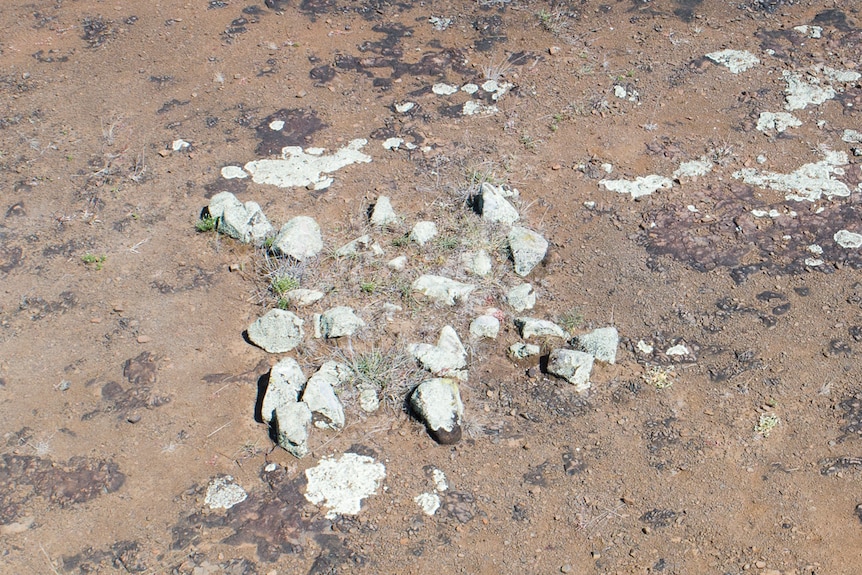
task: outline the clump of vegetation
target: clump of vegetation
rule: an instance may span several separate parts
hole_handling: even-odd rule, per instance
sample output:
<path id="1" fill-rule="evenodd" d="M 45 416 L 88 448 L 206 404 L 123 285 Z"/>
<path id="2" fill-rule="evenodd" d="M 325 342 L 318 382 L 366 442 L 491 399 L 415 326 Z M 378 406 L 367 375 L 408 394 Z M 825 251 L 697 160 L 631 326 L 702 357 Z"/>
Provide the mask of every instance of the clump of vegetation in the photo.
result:
<path id="1" fill-rule="evenodd" d="M 87 252 L 82 257 L 82 261 L 89 266 L 89 265 L 93 265 L 97 271 L 102 269 L 104 264 L 107 260 L 107 256 L 103 254 L 98 256 L 94 254 Z"/>
<path id="2" fill-rule="evenodd" d="M 403 350 L 394 347 L 389 349 L 382 349 L 378 347 L 373 347 L 367 351 L 352 354 L 345 358 L 353 376 L 353 387 L 357 389 L 374 389 L 384 398 L 391 407 L 401 407 L 406 393 L 419 382 L 418 377 L 422 374 L 413 358 Z"/>
<path id="3" fill-rule="evenodd" d="M 208 216 L 203 217 L 195 223 L 195 229 L 199 232 L 207 232 L 212 231 L 216 228 L 217 224 L 217 218 L 208 215 Z"/>
<path id="4" fill-rule="evenodd" d="M 278 296 L 282 296 L 288 292 L 298 288 L 300 284 L 297 278 L 287 274 L 279 275 L 272 278 L 270 286 L 273 292 Z"/>
<path id="5" fill-rule="evenodd" d="M 652 366 L 642 376 L 644 382 L 658 389 L 665 389 L 671 387 L 676 381 L 677 375 L 673 367 Z"/>
<path id="6" fill-rule="evenodd" d="M 583 324 L 584 320 L 583 314 L 578 307 L 574 307 L 561 314 L 558 318 L 558 324 L 571 334 Z"/>
<path id="7" fill-rule="evenodd" d="M 764 413 L 760 415 L 758 422 L 753 430 L 764 438 L 768 437 L 771 432 L 780 422 L 780 418 L 774 414 L 770 413 Z"/>
<path id="8" fill-rule="evenodd" d="M 373 294 L 376 290 L 377 286 L 376 282 L 372 279 L 368 280 L 364 280 L 360 281 L 359 287 L 363 293 L 369 294 Z"/>

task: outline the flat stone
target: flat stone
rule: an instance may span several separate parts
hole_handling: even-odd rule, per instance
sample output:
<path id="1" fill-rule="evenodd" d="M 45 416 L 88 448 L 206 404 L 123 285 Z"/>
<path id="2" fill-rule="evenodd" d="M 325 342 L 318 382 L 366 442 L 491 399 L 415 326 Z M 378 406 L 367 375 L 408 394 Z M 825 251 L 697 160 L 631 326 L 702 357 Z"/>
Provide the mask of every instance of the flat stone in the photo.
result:
<path id="1" fill-rule="evenodd" d="M 361 509 L 362 500 L 376 494 L 386 474 L 384 465 L 375 461 L 371 457 L 348 452 L 337 458 L 323 458 L 317 466 L 309 468 L 305 472 L 307 483 L 305 497 L 310 503 L 327 508 L 326 519 L 335 520 L 340 515 L 357 515 Z"/>
<path id="2" fill-rule="evenodd" d="M 392 259 L 387 263 L 387 267 L 395 271 L 403 271 L 406 267 L 408 261 L 407 257 L 402 255 Z"/>
<path id="3" fill-rule="evenodd" d="M 381 227 L 397 223 L 398 218 L 393 209 L 390 199 L 386 196 L 379 196 L 374 206 L 370 219 L 372 225 Z"/>
<path id="4" fill-rule="evenodd" d="M 320 291 L 316 290 L 302 288 L 298 288 L 287 292 L 283 296 L 289 304 L 298 307 L 304 307 L 315 303 L 324 297 L 324 293 Z"/>
<path id="5" fill-rule="evenodd" d="M 372 413 L 378 411 L 380 404 L 380 400 L 377 391 L 370 386 L 365 386 L 361 387 L 360 386 L 359 397 L 360 408 L 367 413 Z"/>
<path id="6" fill-rule="evenodd" d="M 322 314 L 315 314 L 314 319 L 315 338 L 322 338 L 331 339 L 346 336 L 351 336 L 358 330 L 366 326 L 365 322 L 355 314 L 354 310 L 346 306 L 339 306 L 330 309 Z"/>
<path id="7" fill-rule="evenodd" d="M 418 291 L 437 303 L 449 305 L 453 305 L 457 302 L 464 300 L 472 293 L 476 286 L 472 284 L 467 284 L 441 276 L 429 275 L 422 275 L 413 282 L 412 287 L 413 291 Z"/>
<path id="8" fill-rule="evenodd" d="M 467 353 L 453 327 L 447 325 L 442 328 L 436 345 L 421 343 L 411 344 L 408 348 L 408 352 L 426 369 L 435 375 L 453 377 L 460 377 L 459 371 L 467 366 Z"/>
<path id="9" fill-rule="evenodd" d="M 519 360 L 538 355 L 541 353 L 541 347 L 534 344 L 527 344 L 522 342 L 518 342 L 510 346 L 507 351 L 509 356 L 514 359 Z"/>
<path id="10" fill-rule="evenodd" d="M 470 325 L 470 333 L 472 337 L 479 338 L 483 338 L 496 339 L 499 333 L 500 327 L 500 320 L 496 317 L 492 315 L 482 315 L 475 318 Z"/>
<path id="11" fill-rule="evenodd" d="M 527 339 L 535 336 L 546 337 L 558 337 L 564 339 L 568 339 L 568 334 L 563 328 L 551 321 L 527 317 L 515 318 L 514 322 L 522 338 Z"/>
<path id="12" fill-rule="evenodd" d="M 333 254 L 337 257 L 344 257 L 357 255 L 362 249 L 366 249 L 372 244 L 372 240 L 371 236 L 366 234 L 359 237 L 338 248 Z"/>
<path id="13" fill-rule="evenodd" d="M 532 286 L 530 283 L 523 283 L 509 290 L 506 295 L 506 301 L 514 310 L 519 312 L 531 309 L 535 306 L 537 298 Z"/>
<path id="14" fill-rule="evenodd" d="M 526 228 L 514 226 L 508 234 L 508 242 L 514 263 L 515 273 L 523 278 L 530 273 L 534 267 L 540 263 L 544 258 L 547 251 L 548 243 L 542 236 L 535 232 Z"/>
<path id="15" fill-rule="evenodd" d="M 547 371 L 552 374 L 566 380 L 575 386 L 575 390 L 579 392 L 585 391 L 590 388 L 591 384 L 589 380 L 594 360 L 593 356 L 587 353 L 579 351 L 564 349 L 556 349 L 551 352 L 548 359 Z"/>
<path id="16" fill-rule="evenodd" d="M 313 218 L 306 216 L 297 216 L 288 221 L 280 230 L 274 239 L 272 249 L 277 253 L 291 257 L 299 261 L 304 261 L 318 255 L 323 247 L 320 227 Z"/>
<path id="17" fill-rule="evenodd" d="M 454 380 L 446 378 L 436 378 L 421 383 L 411 395 L 410 402 L 414 411 L 425 424 L 431 436 L 440 444 L 456 444 L 461 438 L 461 420 L 464 410 L 458 385 Z"/>
<path id="18" fill-rule="evenodd" d="M 476 252 L 466 252 L 461 255 L 460 260 L 466 271 L 471 274 L 481 277 L 485 277 L 491 274 L 493 267 L 493 263 L 488 253 L 484 250 L 480 250 Z"/>
<path id="19" fill-rule="evenodd" d="M 269 353 L 282 353 L 290 351 L 296 347 L 302 342 L 304 335 L 302 326 L 304 321 L 289 311 L 274 308 L 250 325 L 247 331 L 249 340 Z"/>
<path id="20" fill-rule="evenodd" d="M 434 222 L 428 221 L 420 221 L 415 224 L 409 235 L 409 239 L 421 246 L 424 245 L 438 234 L 437 226 Z"/>
<path id="21" fill-rule="evenodd" d="M 234 480 L 231 475 L 214 478 L 208 485 L 205 498 L 205 504 L 211 509 L 229 509 L 247 499 L 247 492 L 239 485 Z"/>
<path id="22" fill-rule="evenodd" d="M 252 201 L 243 203 L 230 192 L 221 192 L 213 196 L 207 209 L 211 218 L 216 219 L 218 231 L 233 238 L 245 243 L 258 243 L 263 242 L 265 238 L 273 232 L 273 227 L 267 219 L 259 205 Z"/>
<path id="23" fill-rule="evenodd" d="M 306 403 L 313 415 L 314 426 L 323 429 L 329 429 L 338 430 L 344 428 L 345 418 L 343 407 L 334 390 L 330 378 L 327 373 L 319 377 L 317 373 L 309 378 L 302 396 L 302 401 Z"/>
<path id="24" fill-rule="evenodd" d="M 273 424 L 278 445 L 296 457 L 301 458 L 308 454 L 308 434 L 312 419 L 311 411 L 305 402 L 285 403 L 275 409 Z"/>
<path id="25" fill-rule="evenodd" d="M 270 423 L 273 417 L 274 412 L 277 407 L 286 403 L 298 402 L 300 394 L 307 380 L 296 360 L 288 357 L 281 360 L 270 369 L 267 389 L 261 405 L 261 416 L 264 422 Z"/>
<path id="26" fill-rule="evenodd" d="M 497 188 L 489 183 L 486 182 L 482 185 L 480 193 L 473 197 L 473 202 L 474 210 L 479 213 L 484 221 L 491 223 L 500 223 L 510 225 L 518 221 L 520 217 L 516 208 L 510 203 L 498 192 Z"/>
<path id="27" fill-rule="evenodd" d="M 573 342 L 579 350 L 590 354 L 600 361 L 611 364 L 615 363 L 616 355 L 619 342 L 619 336 L 615 327 L 598 328 L 590 333 L 575 337 Z"/>

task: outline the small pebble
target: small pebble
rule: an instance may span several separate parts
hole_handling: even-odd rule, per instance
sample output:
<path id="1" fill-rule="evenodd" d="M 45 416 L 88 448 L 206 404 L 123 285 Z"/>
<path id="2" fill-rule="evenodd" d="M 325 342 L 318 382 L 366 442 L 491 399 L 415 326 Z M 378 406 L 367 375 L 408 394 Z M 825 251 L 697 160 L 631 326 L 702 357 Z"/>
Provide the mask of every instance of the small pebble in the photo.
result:
<path id="1" fill-rule="evenodd" d="M 560 53 L 562 49 L 558 46 L 550 46 L 548 50 L 550 55 L 556 55 Z"/>
<path id="2" fill-rule="evenodd" d="M 572 566 L 568 564 L 562 565 L 560 569 L 562 573 L 570 573 L 572 570 Z"/>
<path id="3" fill-rule="evenodd" d="M 148 343 L 152 341 L 152 337 L 144 335 L 141 335 L 137 337 L 137 342 L 141 344 Z"/>
<path id="4" fill-rule="evenodd" d="M 136 424 L 137 423 L 141 420 L 141 416 L 139 414 L 135 413 L 136 414 L 132 414 L 127 417 L 127 421 L 132 424 Z"/>
<path id="5" fill-rule="evenodd" d="M 756 561 L 755 563 L 755 567 L 759 569 L 762 569 L 766 567 L 766 562 L 764 561 Z"/>

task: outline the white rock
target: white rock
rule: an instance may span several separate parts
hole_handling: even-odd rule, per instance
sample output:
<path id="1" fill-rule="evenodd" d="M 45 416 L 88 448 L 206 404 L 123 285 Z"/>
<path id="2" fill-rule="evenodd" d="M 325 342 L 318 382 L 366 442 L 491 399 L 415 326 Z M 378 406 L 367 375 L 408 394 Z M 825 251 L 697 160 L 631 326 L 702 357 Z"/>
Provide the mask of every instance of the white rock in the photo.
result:
<path id="1" fill-rule="evenodd" d="M 361 249 L 367 248 L 372 242 L 372 237 L 366 234 L 359 237 L 338 248 L 333 254 L 337 257 L 342 257 L 357 255 Z"/>
<path id="2" fill-rule="evenodd" d="M 302 341 L 304 334 L 302 326 L 304 321 L 289 311 L 274 308 L 250 325 L 247 331 L 249 340 L 270 353 L 282 353 L 290 351 L 299 345 Z"/>
<path id="3" fill-rule="evenodd" d="M 400 113 L 407 113 L 414 108 L 416 104 L 408 101 L 395 105 L 395 110 Z"/>
<path id="4" fill-rule="evenodd" d="M 409 239 L 415 242 L 421 246 L 424 245 L 438 234 L 437 226 L 434 222 L 428 221 L 420 221 L 415 224 L 409 235 Z"/>
<path id="5" fill-rule="evenodd" d="M 652 354 L 654 350 L 654 347 L 643 340 L 639 340 L 636 345 L 636 348 L 642 353 L 646 355 Z"/>
<path id="6" fill-rule="evenodd" d="M 288 357 L 281 360 L 270 369 L 267 389 L 262 402 L 261 411 L 261 416 L 264 422 L 270 423 L 276 408 L 283 404 L 297 402 L 307 380 L 296 360 Z"/>
<path id="7" fill-rule="evenodd" d="M 482 315 L 475 318 L 470 325 L 470 333 L 473 338 L 483 338 L 496 339 L 499 333 L 500 327 L 500 321 L 494 315 Z"/>
<path id="8" fill-rule="evenodd" d="M 713 169 L 713 163 L 707 157 L 702 157 L 699 159 L 680 163 L 678 169 L 674 171 L 673 176 L 674 180 L 680 180 L 684 178 L 695 178 L 707 175 Z"/>
<path id="9" fill-rule="evenodd" d="M 528 339 L 535 336 L 546 337 L 558 337 L 564 339 L 568 339 L 568 334 L 563 328 L 551 321 L 527 317 L 515 318 L 514 322 L 522 338 Z"/>
<path id="10" fill-rule="evenodd" d="M 579 392 L 585 391 L 590 388 L 591 384 L 589 380 L 594 360 L 593 356 L 587 353 L 573 350 L 561 349 L 555 349 L 549 356 L 547 369 L 549 373 L 565 379 L 575 386 L 575 390 Z"/>
<path id="11" fill-rule="evenodd" d="M 631 195 L 633 199 L 637 199 L 643 196 L 651 194 L 660 189 L 671 189 L 673 185 L 672 180 L 666 177 L 653 174 L 643 177 L 638 177 L 633 181 L 623 179 L 613 180 L 600 179 L 599 184 L 605 186 L 606 189 L 620 193 L 626 193 Z"/>
<path id="12" fill-rule="evenodd" d="M 360 408 L 367 413 L 371 413 L 375 412 L 379 409 L 380 403 L 379 397 L 376 390 L 369 386 L 360 387 L 359 398 Z"/>
<path id="13" fill-rule="evenodd" d="M 374 206 L 370 219 L 371 224 L 375 226 L 381 227 L 397 223 L 398 218 L 393 209 L 389 198 L 385 196 L 379 196 Z"/>
<path id="14" fill-rule="evenodd" d="M 683 344 L 678 344 L 671 347 L 666 350 L 665 354 L 669 356 L 685 356 L 690 354 L 690 350 Z"/>
<path id="15" fill-rule="evenodd" d="M 323 248 L 320 227 L 313 218 L 306 216 L 297 216 L 286 222 L 272 242 L 273 251 L 293 258 L 299 261 L 303 261 L 317 256 Z"/>
<path id="16" fill-rule="evenodd" d="M 293 146 L 282 148 L 282 159 L 266 159 L 249 162 L 244 166 L 245 171 L 251 175 L 255 183 L 274 185 L 280 187 L 311 187 L 316 190 L 325 189 L 333 182 L 333 178 L 323 174 L 329 174 L 351 164 L 371 162 L 371 157 L 359 151 L 368 141 L 364 139 L 357 139 L 330 155 L 323 155 L 321 149 L 309 149 L 305 152 L 301 147 Z"/>
<path id="17" fill-rule="evenodd" d="M 324 293 L 320 291 L 310 289 L 299 288 L 286 292 L 283 296 L 289 304 L 298 307 L 303 307 L 315 303 L 324 297 Z"/>
<path id="18" fill-rule="evenodd" d="M 862 143 L 862 135 L 859 131 L 848 129 L 844 129 L 841 140 L 847 143 Z"/>
<path id="19" fill-rule="evenodd" d="M 548 243 L 542 236 L 535 232 L 526 228 L 513 226 L 508 235 L 508 242 L 514 263 L 515 273 L 523 278 L 530 273 L 534 267 L 540 263 L 544 258 L 547 251 Z"/>
<path id="20" fill-rule="evenodd" d="M 318 465 L 306 470 L 307 487 L 305 497 L 310 503 L 327 508 L 326 518 L 334 519 L 339 515 L 355 515 L 360 512 L 362 500 L 376 494 L 386 474 L 384 465 L 375 461 L 370 457 L 347 452 L 337 459 L 329 457 L 322 459 Z"/>
<path id="21" fill-rule="evenodd" d="M 229 165 L 230 166 L 224 166 L 220 171 L 222 177 L 226 179 L 244 179 L 248 177 L 248 175 L 241 167 Z"/>
<path id="22" fill-rule="evenodd" d="M 402 255 L 392 259 L 387 263 L 387 267 L 395 271 L 403 271 L 406 267 L 408 261 L 407 257 Z"/>
<path id="23" fill-rule="evenodd" d="M 525 283 L 517 286 L 508 291 L 506 295 L 506 301 L 510 307 L 519 312 L 526 310 L 533 309 L 536 303 L 536 295 L 531 284 Z"/>
<path id="24" fill-rule="evenodd" d="M 737 74 L 743 72 L 760 63 L 760 60 L 753 54 L 747 51 L 727 49 L 706 54 L 706 57 L 728 68 L 732 73 Z"/>
<path id="25" fill-rule="evenodd" d="M 434 439 L 442 444 L 454 444 L 461 439 L 461 429 L 460 425 L 464 410 L 458 385 L 454 380 L 446 378 L 436 378 L 421 383 L 411 395 L 410 402 L 415 412 L 423 421 Z"/>
<path id="26" fill-rule="evenodd" d="M 507 351 L 509 356 L 514 359 L 522 359 L 541 354 L 541 347 L 534 344 L 527 344 L 522 342 L 518 342 L 510 346 Z"/>
<path id="27" fill-rule="evenodd" d="M 463 104 L 462 113 L 464 116 L 483 115 L 493 115 L 500 111 L 496 105 L 488 105 L 484 104 L 480 101 L 474 100 L 469 100 Z"/>
<path id="28" fill-rule="evenodd" d="M 305 402 L 285 403 L 276 408 L 273 421 L 278 445 L 296 457 L 301 458 L 308 454 L 308 433 L 312 418 L 311 410 Z"/>
<path id="29" fill-rule="evenodd" d="M 172 142 L 171 149 L 176 152 L 182 151 L 187 149 L 191 147 L 190 143 L 182 139 L 177 139 Z"/>
<path id="30" fill-rule="evenodd" d="M 442 470 L 435 468 L 432 469 L 431 478 L 433 482 L 435 490 L 439 492 L 444 492 L 449 489 L 448 483 L 445 474 Z"/>
<path id="31" fill-rule="evenodd" d="M 247 493 L 241 486 L 234 482 L 234 478 L 230 475 L 214 478 L 208 485 L 205 498 L 205 504 L 211 509 L 229 509 L 247 498 Z"/>
<path id="32" fill-rule="evenodd" d="M 802 125 L 801 121 L 790 113 L 784 112 L 779 112 L 775 113 L 769 112 L 761 112 L 757 122 L 756 129 L 762 132 L 770 131 L 774 132 L 781 133 L 792 127 L 798 127 Z"/>
<path id="33" fill-rule="evenodd" d="M 834 234 L 834 239 L 838 245 L 844 248 L 849 248 L 853 249 L 862 247 L 862 234 L 857 233 L 846 230 L 840 230 Z"/>
<path id="34" fill-rule="evenodd" d="M 830 99 L 834 98 L 837 94 L 834 88 L 827 84 L 822 84 L 819 78 L 812 76 L 806 76 L 804 79 L 801 74 L 792 72 L 785 70 L 782 75 L 787 85 L 785 90 L 786 108 L 788 110 L 805 109 L 809 104 L 814 105 L 819 105 Z"/>
<path id="35" fill-rule="evenodd" d="M 459 89 L 458 87 L 451 85 L 443 83 L 437 83 L 432 86 L 432 92 L 437 95 L 441 95 L 446 96 L 456 93 Z"/>
<path id="36" fill-rule="evenodd" d="M 467 353 L 453 327 L 447 325 L 442 328 L 436 345 L 421 343 L 412 344 L 408 346 L 408 352 L 426 369 L 435 375 L 453 377 L 457 371 L 467 367 Z"/>
<path id="37" fill-rule="evenodd" d="M 345 306 L 340 306 L 329 309 L 322 314 L 315 314 L 315 320 L 314 324 L 315 332 L 315 338 L 321 338 L 331 339 L 346 336 L 351 336 L 366 325 L 364 321 L 356 315 L 353 309 Z"/>
<path id="38" fill-rule="evenodd" d="M 734 178 L 741 179 L 748 184 L 772 189 L 785 193 L 786 200 L 817 202 L 823 196 L 830 200 L 834 197 L 847 197 L 851 195 L 851 190 L 846 183 L 835 177 L 844 175 L 844 166 L 848 164 L 848 155 L 842 151 L 826 151 L 824 160 L 814 163 L 804 164 L 792 173 L 761 172 L 752 168 L 745 168 L 732 174 Z"/>
<path id="39" fill-rule="evenodd" d="M 453 305 L 457 302 L 465 300 L 472 292 L 476 286 L 472 284 L 468 284 L 456 281 L 446 277 L 431 275 L 422 275 L 413 282 L 411 290 L 419 292 L 435 302 L 448 305 Z"/>
<path id="40" fill-rule="evenodd" d="M 329 429 L 338 430 L 344 428 L 345 418 L 343 407 L 334 390 L 329 375 L 325 373 L 318 376 L 319 372 L 310 377 L 302 394 L 302 400 L 313 414 L 317 414 L 320 417 L 314 417 L 314 426 L 323 429 Z"/>
<path id="41" fill-rule="evenodd" d="M 438 494 L 434 493 L 421 493 L 414 498 L 414 502 L 422 509 L 423 513 L 429 516 L 433 516 L 436 513 L 440 506 L 440 498 Z"/>
<path id="42" fill-rule="evenodd" d="M 485 182 L 482 186 L 480 194 L 476 196 L 473 200 L 476 211 L 481 215 L 483 220 L 492 223 L 501 223 L 510 225 L 518 221 L 520 217 L 516 208 L 498 193 L 495 187 Z"/>
<path id="43" fill-rule="evenodd" d="M 257 203 L 251 201 L 244 203 L 240 202 L 231 192 L 220 192 L 212 197 L 207 209 L 211 217 L 217 220 L 218 231 L 245 243 L 254 242 L 261 242 L 272 232 L 273 228 Z"/>
<path id="44" fill-rule="evenodd" d="M 460 260 L 466 271 L 471 274 L 481 277 L 485 277 L 491 274 L 493 268 L 493 264 L 491 258 L 485 250 L 480 250 L 476 252 L 466 252 L 460 255 Z"/>
<path id="45" fill-rule="evenodd" d="M 615 364 L 617 349 L 619 342 L 619 336 L 615 327 L 598 328 L 590 333 L 578 336 L 575 339 L 578 348 L 582 351 L 593 355 L 597 360 L 611 364 Z"/>

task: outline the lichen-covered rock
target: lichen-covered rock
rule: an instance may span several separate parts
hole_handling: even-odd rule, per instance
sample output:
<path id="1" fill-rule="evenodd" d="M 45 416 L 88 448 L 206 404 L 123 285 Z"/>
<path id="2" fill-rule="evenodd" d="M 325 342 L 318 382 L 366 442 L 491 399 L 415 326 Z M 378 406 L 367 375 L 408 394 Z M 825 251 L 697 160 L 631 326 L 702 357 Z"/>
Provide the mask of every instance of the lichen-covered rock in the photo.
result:
<path id="1" fill-rule="evenodd" d="M 551 321 L 528 317 L 515 318 L 514 322 L 522 338 L 528 339 L 535 336 L 546 337 L 558 337 L 564 339 L 568 338 L 567 332 L 561 327 Z"/>
<path id="2" fill-rule="evenodd" d="M 531 284 L 525 283 L 517 286 L 509 290 L 506 295 L 506 301 L 514 310 L 519 312 L 531 309 L 536 305 L 536 295 Z"/>
<path id="3" fill-rule="evenodd" d="M 408 348 L 409 353 L 426 369 L 435 375 L 463 378 L 463 374 L 457 372 L 466 367 L 467 353 L 453 327 L 447 325 L 442 328 L 436 345 L 421 343 L 411 344 Z"/>
<path id="4" fill-rule="evenodd" d="M 295 348 L 302 342 L 304 334 L 302 326 L 304 321 L 289 311 L 274 308 L 250 325 L 247 331 L 249 340 L 269 353 L 282 353 L 290 351 Z"/>
<path id="5" fill-rule="evenodd" d="M 322 374 L 318 372 L 309 378 L 302 396 L 302 401 L 306 403 L 313 415 L 314 426 L 323 429 L 331 429 L 338 430 L 344 428 L 345 418 L 343 407 L 334 390 L 329 374 Z"/>
<path id="6" fill-rule="evenodd" d="M 207 210 L 210 216 L 216 220 L 218 231 L 245 243 L 262 243 L 266 237 L 273 232 L 273 227 L 267 219 L 259 205 L 252 201 L 243 203 L 230 192 L 220 192 L 212 197 Z"/>
<path id="7" fill-rule="evenodd" d="M 491 274 L 493 267 L 493 263 L 488 253 L 484 250 L 480 250 L 475 252 L 467 252 L 461 255 L 460 260 L 466 271 L 471 274 L 481 277 L 485 277 Z"/>
<path id="8" fill-rule="evenodd" d="M 546 254 L 548 246 L 548 242 L 542 236 L 535 232 L 526 228 L 515 226 L 510 231 L 508 237 L 509 248 L 514 262 L 514 269 L 516 274 L 522 277 L 527 276 L 544 258 Z"/>
<path id="9" fill-rule="evenodd" d="M 420 221 L 415 224 L 409 235 L 409 239 L 421 246 L 424 245 L 438 234 L 438 230 L 436 224 L 430 221 Z"/>
<path id="10" fill-rule="evenodd" d="M 425 424 L 429 433 L 438 443 L 447 445 L 457 443 L 462 436 L 461 421 L 464 410 L 458 385 L 454 380 L 446 378 L 439 378 L 426 381 L 420 384 L 411 395 L 410 402 L 415 413 Z"/>
<path id="11" fill-rule="evenodd" d="M 441 276 L 429 275 L 422 275 L 413 282 L 412 289 L 423 294 L 430 299 L 438 303 L 449 305 L 453 305 L 457 302 L 464 300 L 472 293 L 476 286 L 472 284 L 467 284 Z"/>
<path id="12" fill-rule="evenodd" d="M 579 351 L 564 349 L 556 349 L 549 354 L 547 369 L 548 372 L 564 379 L 575 386 L 576 391 L 580 392 L 585 391 L 591 387 L 590 378 L 594 360 L 593 356 L 587 353 Z"/>
<path id="13" fill-rule="evenodd" d="M 315 314 L 314 319 L 315 337 L 330 339 L 346 336 L 351 336 L 358 330 L 366 326 L 365 322 L 355 314 L 354 310 L 345 306 L 340 306 L 330 309 L 322 314 Z"/>
<path id="14" fill-rule="evenodd" d="M 276 408 L 274 413 L 273 424 L 278 445 L 299 459 L 308 454 L 308 433 L 312 418 L 312 414 L 307 404 L 303 402 L 293 402 L 284 404 Z"/>
<path id="15" fill-rule="evenodd" d="M 512 345 L 508 348 L 508 354 L 511 358 L 516 360 L 525 359 L 529 357 L 539 355 L 541 352 L 541 347 L 534 344 L 528 344 L 521 342 L 519 342 Z"/>
<path id="16" fill-rule="evenodd" d="M 313 218 L 306 216 L 296 216 L 283 225 L 273 241 L 272 248 L 275 253 L 291 257 L 298 261 L 305 261 L 318 255 L 323 247 L 320 227 Z"/>
<path id="17" fill-rule="evenodd" d="M 606 327 L 597 329 L 587 334 L 580 335 L 574 338 L 573 343 L 582 351 L 590 354 L 600 361 L 611 364 L 615 363 L 616 355 L 619 342 L 619 336 L 615 327 Z"/>
<path id="18" fill-rule="evenodd" d="M 482 315 L 475 318 L 470 325 L 470 333 L 472 337 L 479 338 L 484 338 L 495 339 L 499 333 L 500 327 L 500 320 L 493 315 Z"/>
<path id="19" fill-rule="evenodd" d="M 267 388 L 261 406 L 261 419 L 268 424 L 272 420 L 275 409 L 283 404 L 297 402 L 307 380 L 296 360 L 288 357 L 281 360 L 270 369 Z"/>
<path id="20" fill-rule="evenodd" d="M 382 227 L 397 223 L 398 218 L 391 204 L 390 199 L 386 196 L 379 196 L 372 210 L 370 221 L 373 226 Z"/>
<path id="21" fill-rule="evenodd" d="M 493 185 L 486 183 L 482 185 L 481 193 L 476 195 L 473 199 L 474 208 L 477 213 L 481 214 L 483 220 L 490 223 L 495 223 L 512 224 L 519 220 L 519 216 L 518 212 L 498 191 Z"/>

